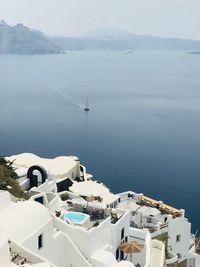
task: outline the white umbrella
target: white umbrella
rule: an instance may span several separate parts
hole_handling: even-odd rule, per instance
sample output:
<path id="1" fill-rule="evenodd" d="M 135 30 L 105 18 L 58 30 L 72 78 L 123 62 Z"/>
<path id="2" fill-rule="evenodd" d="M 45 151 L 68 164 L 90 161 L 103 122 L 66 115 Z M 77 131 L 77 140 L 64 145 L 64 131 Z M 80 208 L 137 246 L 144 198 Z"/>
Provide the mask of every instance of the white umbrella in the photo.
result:
<path id="1" fill-rule="evenodd" d="M 72 192 L 81 196 L 89 197 L 93 196 L 96 197 L 100 197 L 108 193 L 109 191 L 109 189 L 102 184 L 92 181 L 85 181 L 81 182 L 73 183 L 74 184 L 70 187 L 69 188 Z"/>
<path id="2" fill-rule="evenodd" d="M 151 216 L 149 215 L 155 216 L 161 213 L 158 209 L 146 206 L 143 206 L 139 208 L 138 211 L 140 213 L 144 216 Z"/>

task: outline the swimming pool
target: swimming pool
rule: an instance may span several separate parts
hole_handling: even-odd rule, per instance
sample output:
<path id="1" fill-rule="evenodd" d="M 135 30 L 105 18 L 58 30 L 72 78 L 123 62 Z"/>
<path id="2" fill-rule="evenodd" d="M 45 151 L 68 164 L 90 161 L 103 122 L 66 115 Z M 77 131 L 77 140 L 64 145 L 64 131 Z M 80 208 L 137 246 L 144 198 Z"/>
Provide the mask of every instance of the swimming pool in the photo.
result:
<path id="1" fill-rule="evenodd" d="M 64 213 L 63 218 L 65 220 L 69 219 L 70 220 L 74 223 L 77 224 L 82 224 L 88 221 L 89 221 L 90 217 L 88 214 L 86 214 L 79 212 L 66 212 L 68 213 Z"/>

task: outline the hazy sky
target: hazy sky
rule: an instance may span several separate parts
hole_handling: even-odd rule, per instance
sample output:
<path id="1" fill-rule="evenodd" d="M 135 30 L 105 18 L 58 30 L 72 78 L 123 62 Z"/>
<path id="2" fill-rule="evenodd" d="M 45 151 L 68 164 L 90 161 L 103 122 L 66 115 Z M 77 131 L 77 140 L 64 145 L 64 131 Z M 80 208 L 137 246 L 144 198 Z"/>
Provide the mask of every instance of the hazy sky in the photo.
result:
<path id="1" fill-rule="evenodd" d="M 39 29 L 51 35 L 63 35 L 67 36 L 77 35 L 99 28 L 105 28 L 110 27 L 123 29 L 138 34 L 147 34 L 160 36 L 178 37 L 196 39 L 200 39 L 200 0 L 0 0 L 0 18 L 12 25 L 20 22 L 32 28 Z"/>

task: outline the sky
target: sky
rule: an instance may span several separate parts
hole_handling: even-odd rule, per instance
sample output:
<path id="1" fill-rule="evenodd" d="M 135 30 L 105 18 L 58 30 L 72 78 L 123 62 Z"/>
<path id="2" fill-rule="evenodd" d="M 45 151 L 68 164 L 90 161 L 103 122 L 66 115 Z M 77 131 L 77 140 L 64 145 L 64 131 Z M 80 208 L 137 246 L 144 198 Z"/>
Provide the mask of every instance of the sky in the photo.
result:
<path id="1" fill-rule="evenodd" d="M 171 37 L 195 39 L 200 40 L 200 0 L 0 0 L 0 19 L 5 20 L 8 24 L 13 25 L 21 23 L 31 28 L 38 29 L 50 35 L 57 36 L 77 36 L 96 29 L 103 28 L 117 28 L 137 34 L 144 34 L 165 37 Z"/>

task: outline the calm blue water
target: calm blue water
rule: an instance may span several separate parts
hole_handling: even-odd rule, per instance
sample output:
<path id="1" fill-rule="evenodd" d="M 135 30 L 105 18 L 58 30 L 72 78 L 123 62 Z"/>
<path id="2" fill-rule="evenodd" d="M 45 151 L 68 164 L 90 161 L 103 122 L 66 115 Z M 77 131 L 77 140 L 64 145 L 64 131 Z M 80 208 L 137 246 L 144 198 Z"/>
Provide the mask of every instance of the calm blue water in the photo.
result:
<path id="1" fill-rule="evenodd" d="M 200 228 L 200 56 L 187 54 L 183 52 L 148 52 L 137 52 L 127 56 L 119 52 L 74 52 L 63 55 L 27 56 L 0 56 L 0 154 L 7 155 L 24 152 L 32 152 L 42 156 L 51 157 L 74 154 L 80 157 L 81 161 L 93 175 L 97 179 L 105 183 L 114 192 L 129 190 L 140 192 L 179 208 L 185 208 L 187 216 L 193 225 L 193 232 Z M 80 108 L 76 106 L 77 102 L 85 103 L 88 96 L 91 109 L 87 114 Z"/>

